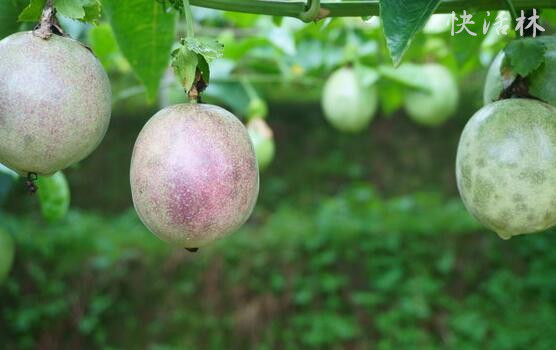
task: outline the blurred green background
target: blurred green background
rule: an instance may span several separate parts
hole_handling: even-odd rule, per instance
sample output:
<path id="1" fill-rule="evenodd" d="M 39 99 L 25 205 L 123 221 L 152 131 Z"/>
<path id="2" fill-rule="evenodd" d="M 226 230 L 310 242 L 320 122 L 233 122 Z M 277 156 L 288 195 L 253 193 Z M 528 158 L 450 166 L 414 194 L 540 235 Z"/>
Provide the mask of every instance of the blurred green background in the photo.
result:
<path id="1" fill-rule="evenodd" d="M 438 61 L 457 77 L 460 99 L 457 113 L 447 123 L 431 129 L 409 120 L 402 106 L 409 85 L 382 77 L 376 83 L 380 98 L 380 111 L 369 127 L 358 134 L 341 134 L 325 121 L 320 103 L 322 85 L 333 70 L 354 62 L 375 71 L 391 65 L 378 19 L 349 18 L 305 24 L 297 20 L 195 9 L 198 32 L 217 37 L 225 46 L 224 57 L 211 64 L 213 79 L 204 99 L 231 109 L 240 119 L 246 117 L 250 86 L 269 106 L 268 122 L 275 135 L 276 157 L 261 174 L 261 192 L 255 212 L 247 224 L 234 235 L 194 254 L 161 242 L 147 231 L 133 211 L 129 185 L 129 166 L 134 140 L 144 124 L 162 105 L 184 98 L 169 73 L 162 82 L 158 100 L 149 100 L 114 39 L 110 25 L 104 21 L 97 27 L 59 18 L 69 34 L 89 44 L 105 66 L 113 83 L 114 105 L 111 126 L 101 146 L 83 163 L 65 171 L 71 190 L 71 209 L 63 219 L 52 223 L 42 218 L 38 198 L 26 194 L 23 180 L 0 174 L 0 227 L 16 242 L 14 266 L 0 288 L 0 348 L 7 349 L 422 349 L 555 349 L 556 341 L 556 237 L 554 232 L 516 237 L 506 242 L 481 227 L 465 210 L 456 192 L 454 169 L 457 141 L 465 123 L 482 105 L 482 90 L 487 67 L 512 36 L 496 35 L 494 28 L 487 36 L 450 35 L 446 17 L 436 17 L 416 39 L 405 60 L 419 64 Z M 547 31 L 554 34 L 555 11 L 544 11 L 542 18 Z M 478 33 L 486 13 L 477 13 Z"/>

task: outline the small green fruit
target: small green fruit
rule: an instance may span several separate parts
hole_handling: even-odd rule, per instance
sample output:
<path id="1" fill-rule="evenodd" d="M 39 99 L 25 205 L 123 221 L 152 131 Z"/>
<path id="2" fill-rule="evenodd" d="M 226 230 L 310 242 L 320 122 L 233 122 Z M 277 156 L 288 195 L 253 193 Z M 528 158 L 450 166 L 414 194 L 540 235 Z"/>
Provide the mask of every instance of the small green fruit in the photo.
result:
<path id="1" fill-rule="evenodd" d="M 12 267 L 15 253 L 14 243 L 12 238 L 7 232 L 0 228 L 0 285 L 4 282 L 8 275 Z"/>
<path id="2" fill-rule="evenodd" d="M 111 91 L 109 79 L 101 64 L 89 50 L 77 41 L 53 34 L 48 40 L 37 37 L 31 32 L 20 32 L 7 37 L 0 41 L 0 162 L 25 176 L 29 173 L 35 173 L 39 175 L 50 175 L 87 157 L 99 144 L 103 138 L 109 124 L 111 109 Z"/>
<path id="3" fill-rule="evenodd" d="M 163 109 L 154 115 L 146 124 L 137 139 L 132 156 L 130 178 L 133 201 L 137 212 L 144 224 L 156 235 L 164 241 L 187 248 L 198 248 L 234 232 L 248 219 L 255 205 L 259 189 L 259 174 L 253 146 L 244 125 L 231 113 L 217 106 L 204 104 L 180 104 Z"/>
<path id="4" fill-rule="evenodd" d="M 449 70 L 443 66 L 436 64 L 427 64 L 422 67 L 422 73 L 420 79 L 422 79 L 423 86 L 427 88 L 427 91 L 413 90 L 407 93 L 405 103 L 405 107 L 408 114 L 412 119 L 421 124 L 427 126 L 437 126 L 443 123 L 455 113 L 458 105 L 459 96 L 457 83 Z"/>
<path id="5" fill-rule="evenodd" d="M 464 128 L 457 151 L 456 172 L 458 188 L 463 201 L 468 210 L 484 225 L 497 232 L 500 237 L 508 239 L 515 235 L 537 232 L 544 230 L 556 224 L 556 108 L 548 104 L 536 100 L 522 99 L 509 99 L 499 101 L 485 106 L 472 117 Z"/>
<path id="6" fill-rule="evenodd" d="M 253 144 L 259 168 L 262 171 L 271 163 L 274 158 L 275 152 L 275 145 L 272 131 L 266 122 L 260 118 L 254 118 L 247 125 L 247 129 L 250 137 Z"/>
<path id="7" fill-rule="evenodd" d="M 326 119 L 337 129 L 341 131 L 350 133 L 359 132 L 367 127 L 377 111 L 378 103 L 378 95 L 375 86 L 366 87 L 361 84 L 355 72 L 352 68 L 341 68 L 332 74 L 325 84 L 322 96 L 322 106 Z"/>
<path id="8" fill-rule="evenodd" d="M 249 119 L 256 118 L 265 118 L 268 114 L 268 107 L 265 101 L 259 98 L 256 98 L 251 100 L 248 106 L 248 108 L 247 115 Z"/>
<path id="9" fill-rule="evenodd" d="M 70 191 L 68 183 L 63 172 L 60 171 L 51 176 L 42 176 L 38 178 L 37 185 L 39 189 L 38 193 L 43 217 L 50 222 L 54 222 L 63 219 L 66 215 L 69 209 L 70 203 Z"/>

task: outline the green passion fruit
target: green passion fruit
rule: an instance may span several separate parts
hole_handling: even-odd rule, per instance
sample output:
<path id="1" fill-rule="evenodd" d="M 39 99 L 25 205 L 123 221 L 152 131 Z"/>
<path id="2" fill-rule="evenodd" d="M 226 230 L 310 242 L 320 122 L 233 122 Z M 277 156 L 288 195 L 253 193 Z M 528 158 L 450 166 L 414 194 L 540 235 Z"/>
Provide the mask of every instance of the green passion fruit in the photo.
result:
<path id="1" fill-rule="evenodd" d="M 376 88 L 372 86 L 367 87 L 362 85 L 353 68 L 344 67 L 334 72 L 329 78 L 325 84 L 323 91 L 321 103 L 326 118 L 332 126 L 341 131 L 351 133 L 359 132 L 366 128 L 376 113 L 378 106 L 378 94 Z"/>
<path id="2" fill-rule="evenodd" d="M 508 99 L 489 104 L 477 112 L 469 121 L 465 127 L 458 146 L 456 165 L 456 175 L 459 192 L 466 207 L 482 224 L 498 233 L 501 238 L 508 239 L 516 235 L 542 231 L 556 224 L 556 108 L 540 101 L 528 99 Z"/>
<path id="3" fill-rule="evenodd" d="M 455 113 L 457 108 L 459 97 L 458 86 L 452 74 L 448 69 L 441 65 L 435 64 L 428 64 L 421 67 L 422 71 L 419 79 L 422 80 L 423 85 L 427 91 L 413 90 L 406 94 L 405 104 L 405 108 L 409 116 L 415 121 L 426 126 L 437 126 L 443 123 Z"/>

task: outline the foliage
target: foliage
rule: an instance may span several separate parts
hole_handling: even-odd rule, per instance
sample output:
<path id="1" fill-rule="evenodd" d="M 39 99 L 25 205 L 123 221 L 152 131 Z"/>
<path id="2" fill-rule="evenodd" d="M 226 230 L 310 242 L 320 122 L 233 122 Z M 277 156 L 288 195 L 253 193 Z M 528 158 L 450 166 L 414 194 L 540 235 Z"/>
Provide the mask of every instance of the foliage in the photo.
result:
<path id="1" fill-rule="evenodd" d="M 132 212 L 110 220 L 91 214 L 73 212 L 64 222 L 42 229 L 38 237 L 37 221 L 30 217 L 26 220 L 4 217 L 3 224 L 15 237 L 18 247 L 15 272 L 0 293 L 0 338 L 6 347 L 23 349 L 47 346 L 49 339 L 57 339 L 56 347 L 104 348 L 194 349 L 201 348 L 312 349 L 353 347 L 386 349 L 407 348 L 419 343 L 419 348 L 445 348 L 548 349 L 556 345 L 554 297 L 556 287 L 551 277 L 556 255 L 553 250 L 555 235 L 538 235 L 503 243 L 492 234 L 474 233 L 479 226 L 467 214 L 459 201 L 444 199 L 434 193 L 423 193 L 383 200 L 368 186 L 356 185 L 312 210 L 283 206 L 269 217 L 257 215 L 253 223 L 233 237 L 193 255 L 184 251 L 174 251 L 148 233 Z"/>

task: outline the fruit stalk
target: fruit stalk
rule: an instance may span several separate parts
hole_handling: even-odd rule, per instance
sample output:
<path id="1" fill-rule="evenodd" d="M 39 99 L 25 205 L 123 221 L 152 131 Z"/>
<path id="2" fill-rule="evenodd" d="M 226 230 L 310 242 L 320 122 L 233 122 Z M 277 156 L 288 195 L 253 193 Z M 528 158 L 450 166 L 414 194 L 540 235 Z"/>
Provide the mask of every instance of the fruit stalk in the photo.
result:
<path id="1" fill-rule="evenodd" d="M 33 33 L 37 36 L 41 38 L 46 40 L 50 38 L 52 34 L 52 26 L 54 25 L 55 17 L 55 10 L 53 4 L 53 0 L 47 0 L 43 9 L 39 24 L 37 29 Z"/>
<path id="2" fill-rule="evenodd" d="M 191 8 L 189 2 L 189 0 L 183 0 L 183 6 L 186 22 L 186 36 L 189 38 L 194 38 L 194 22 L 192 13 Z"/>

